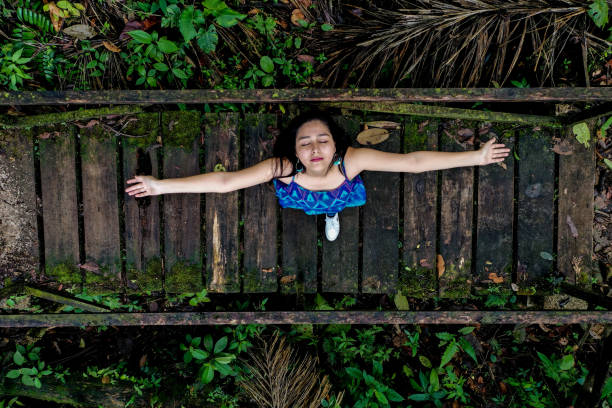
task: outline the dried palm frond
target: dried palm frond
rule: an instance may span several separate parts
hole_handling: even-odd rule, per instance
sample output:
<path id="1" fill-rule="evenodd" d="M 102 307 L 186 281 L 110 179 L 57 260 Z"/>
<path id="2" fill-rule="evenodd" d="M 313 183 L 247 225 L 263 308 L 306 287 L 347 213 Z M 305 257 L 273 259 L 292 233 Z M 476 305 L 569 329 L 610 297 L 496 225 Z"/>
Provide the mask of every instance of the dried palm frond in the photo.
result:
<path id="1" fill-rule="evenodd" d="M 577 42 L 586 36 L 587 46 L 602 49 L 610 44 L 593 34 L 587 34 L 586 28 L 595 30 L 587 14 L 590 2 L 574 0 L 545 1 L 541 0 L 455 0 L 447 1 L 433 0 L 397 1 L 403 7 L 393 10 L 377 8 L 370 9 L 348 6 L 348 15 L 352 15 L 351 22 L 338 25 L 324 37 L 309 44 L 310 48 L 323 51 L 329 59 L 318 69 L 325 77 L 327 85 L 348 85 L 350 72 L 357 77 L 353 80 L 359 84 L 368 78 L 372 87 L 383 70 L 389 71 L 390 83 L 395 86 L 408 77 L 413 84 L 427 84 L 431 86 L 473 86 L 479 84 L 481 78 L 487 78 L 488 86 L 493 80 L 501 84 L 507 81 L 519 61 L 531 56 L 534 74 L 541 84 L 551 79 L 558 58 L 570 41 Z M 318 11 L 319 18 L 329 14 L 327 5 Z"/>
<path id="2" fill-rule="evenodd" d="M 244 363 L 250 372 L 250 378 L 239 383 L 250 397 L 261 407 L 278 408 L 312 408 L 319 407 L 321 400 L 328 397 L 331 387 L 327 375 L 320 379 L 317 369 L 317 360 L 309 356 L 300 358 L 291 347 L 285 344 L 285 340 L 276 333 L 269 341 L 264 343 L 262 347 L 252 355 L 251 360 Z M 342 399 L 344 393 L 340 393 L 336 398 L 338 407 Z"/>

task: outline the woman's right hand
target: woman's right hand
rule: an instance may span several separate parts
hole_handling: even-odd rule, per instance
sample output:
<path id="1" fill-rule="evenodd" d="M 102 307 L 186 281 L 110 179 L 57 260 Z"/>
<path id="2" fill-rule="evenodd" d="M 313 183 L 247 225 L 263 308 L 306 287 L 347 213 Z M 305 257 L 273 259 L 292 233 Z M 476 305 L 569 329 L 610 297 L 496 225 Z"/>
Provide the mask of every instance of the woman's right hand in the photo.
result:
<path id="1" fill-rule="evenodd" d="M 162 194 L 161 187 L 158 179 L 152 176 L 134 176 L 134 178 L 127 180 L 127 184 L 133 184 L 124 190 L 131 196 L 135 196 L 137 198 L 141 197 L 157 195 Z"/>

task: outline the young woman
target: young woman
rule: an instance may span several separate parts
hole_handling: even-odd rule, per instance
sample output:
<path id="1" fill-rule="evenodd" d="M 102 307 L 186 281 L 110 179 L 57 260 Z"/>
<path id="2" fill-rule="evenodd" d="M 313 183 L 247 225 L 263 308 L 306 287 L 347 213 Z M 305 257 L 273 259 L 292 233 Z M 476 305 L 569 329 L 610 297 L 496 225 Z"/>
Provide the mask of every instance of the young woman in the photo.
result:
<path id="1" fill-rule="evenodd" d="M 206 173 L 183 178 L 161 180 L 151 176 L 136 176 L 126 182 L 131 185 L 125 191 L 131 196 L 139 197 L 173 193 L 219 193 L 230 192 L 273 180 L 280 205 L 284 208 L 295 208 L 303 210 L 308 214 L 326 214 L 326 238 L 331 241 L 336 239 L 340 231 L 338 213 L 347 207 L 364 205 L 366 198 L 366 191 L 360 175 L 363 170 L 413 173 L 467 166 L 484 165 L 501 162 L 508 156 L 510 150 L 503 144 L 496 144 L 494 138 L 487 141 L 478 151 L 453 152 L 419 151 L 405 154 L 389 153 L 367 148 L 354 148 L 350 146 L 350 140 L 326 113 L 312 112 L 295 118 L 284 133 L 277 140 L 272 157 L 253 166 L 239 171 Z"/>

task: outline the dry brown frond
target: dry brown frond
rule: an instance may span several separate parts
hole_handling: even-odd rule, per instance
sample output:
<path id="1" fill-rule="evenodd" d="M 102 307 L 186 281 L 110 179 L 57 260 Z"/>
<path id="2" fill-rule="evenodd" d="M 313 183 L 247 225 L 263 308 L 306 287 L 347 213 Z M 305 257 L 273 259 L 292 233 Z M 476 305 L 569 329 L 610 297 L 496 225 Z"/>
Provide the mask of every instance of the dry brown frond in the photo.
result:
<path id="1" fill-rule="evenodd" d="M 285 344 L 285 340 L 276 333 L 268 341 L 264 341 L 261 348 L 254 353 L 249 361 L 245 361 L 245 365 L 250 372 L 251 377 L 238 383 L 260 407 L 279 408 L 314 408 L 320 406 L 320 401 L 328 397 L 331 387 L 327 376 L 320 378 L 317 369 L 317 360 L 307 355 L 300 358 L 292 347 Z M 342 392 L 337 398 L 342 399 Z"/>

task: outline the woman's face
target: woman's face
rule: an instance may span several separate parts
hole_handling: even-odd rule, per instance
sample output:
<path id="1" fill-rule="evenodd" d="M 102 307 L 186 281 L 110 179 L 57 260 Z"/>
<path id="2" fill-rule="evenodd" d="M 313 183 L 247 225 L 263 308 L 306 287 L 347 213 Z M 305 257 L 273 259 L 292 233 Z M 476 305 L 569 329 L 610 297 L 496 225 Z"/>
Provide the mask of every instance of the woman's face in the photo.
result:
<path id="1" fill-rule="evenodd" d="M 299 127 L 296 136 L 296 142 L 295 149 L 297 157 L 307 170 L 315 173 L 324 172 L 328 169 L 336 151 L 336 147 L 329 128 L 321 120 L 312 120 Z"/>

